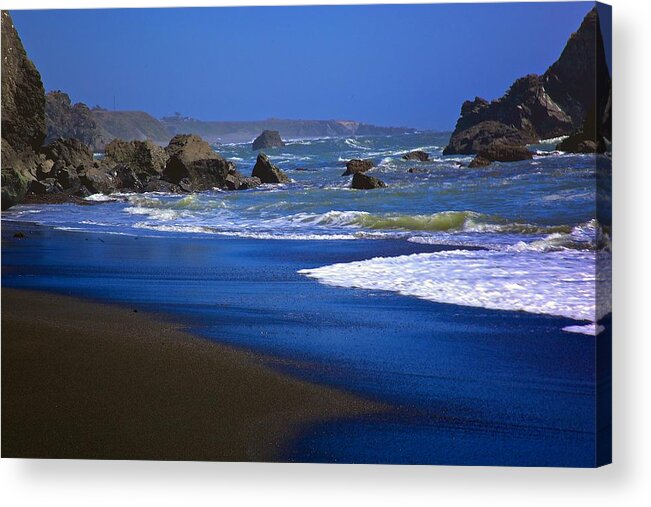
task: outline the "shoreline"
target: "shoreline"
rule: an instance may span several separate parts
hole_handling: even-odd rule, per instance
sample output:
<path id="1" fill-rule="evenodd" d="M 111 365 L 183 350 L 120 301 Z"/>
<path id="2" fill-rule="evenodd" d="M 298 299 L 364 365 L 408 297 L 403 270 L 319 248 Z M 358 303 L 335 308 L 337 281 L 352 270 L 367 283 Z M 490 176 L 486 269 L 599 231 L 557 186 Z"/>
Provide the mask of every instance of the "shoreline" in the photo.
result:
<path id="1" fill-rule="evenodd" d="M 181 325 L 164 321 L 149 313 L 137 312 L 122 305 L 104 304 L 44 291 L 13 289 L 2 287 L 2 457 L 34 458 L 198 460 L 236 461 L 273 461 L 281 458 L 284 447 L 308 425 L 380 411 L 380 405 L 331 388 L 296 379 L 266 366 L 263 356 L 203 339 L 182 330 Z"/>

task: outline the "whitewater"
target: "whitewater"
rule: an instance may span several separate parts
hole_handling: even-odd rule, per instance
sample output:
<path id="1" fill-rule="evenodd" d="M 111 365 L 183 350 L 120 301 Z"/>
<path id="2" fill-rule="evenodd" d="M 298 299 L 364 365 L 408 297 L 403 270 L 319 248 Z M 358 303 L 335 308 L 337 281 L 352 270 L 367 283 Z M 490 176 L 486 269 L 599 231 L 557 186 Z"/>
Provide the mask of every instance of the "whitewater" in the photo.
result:
<path id="1" fill-rule="evenodd" d="M 88 197 L 98 205 L 81 207 L 74 205 L 18 206 L 3 214 L 3 220 L 25 220 L 66 230 L 135 235 L 168 235 L 251 238 L 257 240 L 314 241 L 314 248 L 334 248 L 337 241 L 394 240 L 423 245 L 446 245 L 450 250 L 316 266 L 300 271 L 302 275 L 328 285 L 396 293 L 442 303 L 561 316 L 578 321 L 565 331 L 596 335 L 601 329 L 597 322 L 610 312 L 610 216 L 596 211 L 596 201 L 609 208 L 610 175 L 597 172 L 594 155 L 572 155 L 554 151 L 554 139 L 531 147 L 535 159 L 469 170 L 467 166 L 472 157 L 441 155 L 449 135 L 429 132 L 391 136 L 294 140 L 267 152 L 271 160 L 290 176 L 291 183 L 235 192 L 215 191 L 191 195 L 147 194 L 119 194 Z M 350 177 L 341 176 L 346 160 L 354 158 L 372 159 L 377 166 L 368 173 L 387 182 L 387 189 L 360 191 L 350 189 Z M 226 158 L 235 162 L 240 172 L 249 173 L 257 156 L 248 143 L 214 147 Z M 401 156 L 414 149 L 430 153 L 430 162 L 405 161 Z"/>

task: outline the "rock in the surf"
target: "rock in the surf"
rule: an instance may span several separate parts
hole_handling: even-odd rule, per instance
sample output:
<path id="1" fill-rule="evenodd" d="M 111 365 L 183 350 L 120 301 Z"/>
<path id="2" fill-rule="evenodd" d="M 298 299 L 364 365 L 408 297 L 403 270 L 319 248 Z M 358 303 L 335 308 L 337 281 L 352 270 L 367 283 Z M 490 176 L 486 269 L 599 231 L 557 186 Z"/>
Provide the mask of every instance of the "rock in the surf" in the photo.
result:
<path id="1" fill-rule="evenodd" d="M 479 155 L 478 155 L 474 157 L 474 158 L 468 165 L 469 168 L 473 168 L 482 167 L 488 166 L 492 164 L 492 161 Z"/>
<path id="2" fill-rule="evenodd" d="M 346 171 L 341 176 L 347 176 L 352 174 L 361 173 L 365 172 L 371 169 L 375 166 L 372 160 L 364 159 L 353 159 L 346 162 Z"/>
<path id="3" fill-rule="evenodd" d="M 498 141 L 492 143 L 484 149 L 479 151 L 478 156 L 484 159 L 494 162 L 511 162 L 532 159 L 534 154 L 523 145 L 508 144 Z"/>
<path id="4" fill-rule="evenodd" d="M 258 150 L 285 146 L 285 144 L 281 138 L 279 132 L 274 130 L 265 130 L 252 142 L 252 150 L 256 151 Z"/>
<path id="5" fill-rule="evenodd" d="M 415 161 L 419 161 L 424 162 L 429 161 L 429 154 L 421 150 L 415 150 L 406 154 L 401 157 L 405 160 Z"/>
<path id="6" fill-rule="evenodd" d="M 224 187 L 227 176 L 235 170 L 235 166 L 213 150 L 208 143 L 196 135 L 177 135 L 170 142 L 165 150 L 169 157 L 163 173 L 164 179 L 179 186 L 185 191 L 201 191 Z"/>
<path id="7" fill-rule="evenodd" d="M 286 183 L 290 182 L 290 178 L 280 169 L 271 163 L 267 155 L 261 152 L 259 153 L 251 176 L 256 177 L 263 183 Z"/>
<path id="8" fill-rule="evenodd" d="M 359 172 L 354 174 L 352 179 L 351 188 L 356 189 L 370 189 L 383 188 L 387 186 L 382 180 Z"/>

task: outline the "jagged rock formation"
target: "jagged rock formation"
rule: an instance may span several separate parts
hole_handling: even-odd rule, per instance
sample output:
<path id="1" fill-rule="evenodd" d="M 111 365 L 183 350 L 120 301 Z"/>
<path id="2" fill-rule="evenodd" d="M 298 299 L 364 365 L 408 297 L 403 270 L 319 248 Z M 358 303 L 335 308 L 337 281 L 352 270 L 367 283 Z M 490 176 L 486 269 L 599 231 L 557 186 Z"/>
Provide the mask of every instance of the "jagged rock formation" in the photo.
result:
<path id="1" fill-rule="evenodd" d="M 532 74 L 516 80 L 502 98 L 489 102 L 479 97 L 463 103 L 460 117 L 444 154 L 469 154 L 476 153 L 485 148 L 493 141 L 500 140 L 507 144 L 523 144 L 536 142 L 541 139 L 567 135 L 580 128 L 584 122 L 589 111 L 597 101 L 597 89 L 609 89 L 610 79 L 607 69 L 597 11 L 595 7 L 587 14 L 577 32 L 571 35 L 559 59 L 541 76 Z"/>
<path id="2" fill-rule="evenodd" d="M 376 166 L 375 165 L 372 160 L 364 159 L 366 160 L 356 159 L 350 159 L 346 164 L 346 171 L 341 176 L 347 176 L 353 174 L 366 172 Z"/>
<path id="3" fill-rule="evenodd" d="M 252 142 L 252 149 L 253 151 L 264 149 L 276 147 L 281 147 L 286 145 L 281 138 L 279 132 L 270 130 L 265 130 Z"/>
<path id="4" fill-rule="evenodd" d="M 261 152 L 258 156 L 252 172 L 252 177 L 259 178 L 262 183 L 270 183 L 274 184 L 279 183 L 286 183 L 290 182 L 290 178 L 280 169 L 271 163 L 267 155 Z"/>
<path id="5" fill-rule="evenodd" d="M 351 184 L 351 188 L 356 189 L 360 189 L 365 190 L 370 189 L 383 188 L 387 185 L 380 179 L 358 172 L 353 175 Z"/>

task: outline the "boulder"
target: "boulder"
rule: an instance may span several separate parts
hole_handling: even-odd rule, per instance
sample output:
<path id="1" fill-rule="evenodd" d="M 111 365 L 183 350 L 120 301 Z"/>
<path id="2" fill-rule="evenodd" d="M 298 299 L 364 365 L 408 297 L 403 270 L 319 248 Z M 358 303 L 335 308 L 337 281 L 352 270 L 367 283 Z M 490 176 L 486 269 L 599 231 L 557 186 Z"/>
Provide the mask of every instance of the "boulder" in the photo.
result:
<path id="1" fill-rule="evenodd" d="M 254 188 L 258 186 L 263 182 L 257 177 L 246 177 L 236 171 L 232 171 L 226 178 L 224 184 L 224 188 L 228 190 L 242 190 Z"/>
<path id="2" fill-rule="evenodd" d="M 443 152 L 444 155 L 457 154 L 475 154 L 482 150 L 487 148 L 493 142 L 498 141 L 508 144 L 518 145 L 524 144 L 529 140 L 522 133 L 513 127 L 497 121 L 484 121 L 467 129 L 453 135 Z"/>
<path id="3" fill-rule="evenodd" d="M 357 173 L 362 173 L 367 171 L 371 169 L 375 166 L 372 160 L 351 159 L 346 164 L 346 171 L 341 176 L 346 176 Z"/>
<path id="4" fill-rule="evenodd" d="M 479 151 L 478 156 L 490 161 L 509 162 L 524 160 L 528 160 L 533 158 L 533 153 L 524 146 L 522 145 L 517 145 L 507 144 L 497 141 L 492 143 L 486 148 Z"/>
<path id="5" fill-rule="evenodd" d="M 265 130 L 252 142 L 252 150 L 258 150 L 285 146 L 285 144 L 281 138 L 278 131 L 270 130 Z"/>
<path id="6" fill-rule="evenodd" d="M 270 183 L 274 184 L 279 183 L 286 183 L 290 182 L 290 178 L 280 169 L 271 163 L 267 155 L 261 152 L 258 156 L 251 176 L 256 177 L 263 183 Z"/>
<path id="7" fill-rule="evenodd" d="M 492 162 L 492 161 L 479 155 L 477 155 L 468 165 L 469 168 L 473 168 L 489 166 Z"/>
<path id="8" fill-rule="evenodd" d="M 64 167 L 70 167 L 75 169 L 85 164 L 93 163 L 93 155 L 89 147 L 78 140 L 72 139 L 58 139 L 43 147 L 41 151 L 45 156 L 47 160 L 50 160 Z"/>
<path id="9" fill-rule="evenodd" d="M 168 155 L 165 149 L 149 140 L 145 141 L 124 141 L 119 139 L 115 139 L 108 144 L 105 149 L 105 157 L 117 163 L 126 165 L 138 173 L 144 173 L 155 176 L 159 176 L 163 173 L 168 159 Z"/>
<path id="10" fill-rule="evenodd" d="M 86 165 L 79 169 L 78 174 L 81 183 L 93 194 L 97 193 L 108 194 L 115 192 L 118 188 L 118 182 L 111 167 L 102 161 L 96 161 L 91 164 Z"/>
<path id="11" fill-rule="evenodd" d="M 20 155 L 16 154 L 14 150 L 10 147 L 6 140 L 2 138 L 2 145 L 1 196 L 1 208 L 4 210 L 22 202 L 30 184 L 34 179 L 31 173 L 38 165 L 37 156 L 32 152 L 30 156 L 24 152 Z"/>
<path id="12" fill-rule="evenodd" d="M 234 170 L 234 165 L 220 156 L 216 158 L 204 159 L 183 162 L 181 157 L 173 156 L 169 160 L 165 169 L 164 176 L 166 180 L 179 185 L 186 191 L 201 191 L 210 190 L 214 188 L 222 188 L 225 184 L 227 176 Z"/>
<path id="13" fill-rule="evenodd" d="M 421 150 L 417 150 L 409 152 L 401 157 L 405 160 L 418 161 L 424 162 L 429 161 L 429 154 Z"/>
<path id="14" fill-rule="evenodd" d="M 155 192 L 176 193 L 180 193 L 182 192 L 181 188 L 177 185 L 173 183 L 160 179 L 156 178 L 152 178 L 144 184 L 143 191 L 146 192 Z"/>
<path id="15" fill-rule="evenodd" d="M 59 170 L 56 174 L 56 180 L 59 185 L 64 192 L 69 193 L 77 193 L 80 189 L 81 184 L 76 168 L 68 167 L 64 167 Z"/>
<path id="16" fill-rule="evenodd" d="M 54 178 L 47 178 L 40 181 L 34 180 L 29 184 L 28 192 L 39 195 L 46 194 L 58 193 L 62 191 L 61 187 Z"/>
<path id="17" fill-rule="evenodd" d="M 173 137 L 165 149 L 166 153 L 170 159 L 174 157 L 178 159 L 183 163 L 191 162 L 197 160 L 221 158 L 211 147 L 211 146 L 198 135 L 179 134 Z"/>
<path id="18" fill-rule="evenodd" d="M 484 167 L 489 165 L 493 162 L 510 162 L 524 160 L 528 160 L 533 158 L 533 153 L 522 145 L 516 145 L 506 144 L 499 141 L 495 141 L 485 148 L 479 151 L 476 157 L 472 160 L 468 166 L 470 168 Z"/>
<path id="19" fill-rule="evenodd" d="M 169 157 L 163 173 L 163 179 L 180 186 L 184 191 L 201 191 L 225 187 L 227 176 L 235 171 L 235 167 L 233 163 L 226 160 L 212 149 L 209 144 L 196 135 L 176 135 L 165 150 Z"/>
<path id="20" fill-rule="evenodd" d="M 380 179 L 358 172 L 353 175 L 351 186 L 351 188 L 356 189 L 373 189 L 386 187 L 386 184 L 382 181 Z"/>

